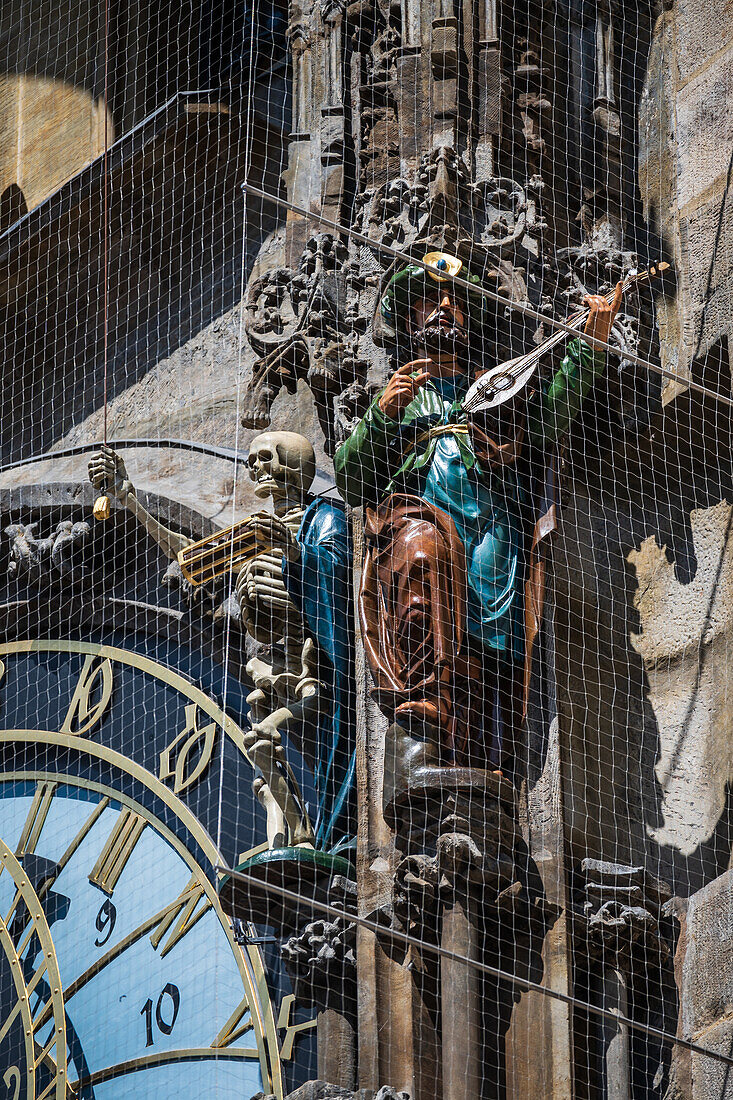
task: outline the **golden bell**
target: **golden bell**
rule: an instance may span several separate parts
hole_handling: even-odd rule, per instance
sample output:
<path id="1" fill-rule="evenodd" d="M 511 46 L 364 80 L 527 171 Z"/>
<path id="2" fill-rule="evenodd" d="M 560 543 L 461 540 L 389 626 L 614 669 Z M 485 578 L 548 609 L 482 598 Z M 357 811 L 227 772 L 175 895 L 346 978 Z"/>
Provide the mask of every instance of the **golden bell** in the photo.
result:
<path id="1" fill-rule="evenodd" d="M 427 265 L 429 269 L 427 273 L 433 280 L 440 283 L 459 274 L 463 266 L 463 262 L 455 256 L 439 251 L 435 251 L 427 254 L 423 257 L 423 262 Z"/>
<path id="2" fill-rule="evenodd" d="M 107 520 L 111 514 L 111 507 L 109 497 L 104 495 L 97 498 L 93 507 L 93 515 L 96 520 Z"/>

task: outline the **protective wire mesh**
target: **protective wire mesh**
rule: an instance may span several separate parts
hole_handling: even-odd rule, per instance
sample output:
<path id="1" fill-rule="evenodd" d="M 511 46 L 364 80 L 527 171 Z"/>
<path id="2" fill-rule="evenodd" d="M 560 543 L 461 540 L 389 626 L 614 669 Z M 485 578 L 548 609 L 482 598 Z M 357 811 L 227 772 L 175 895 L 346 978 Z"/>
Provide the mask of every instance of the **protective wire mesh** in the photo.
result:
<path id="1" fill-rule="evenodd" d="M 500 1100 L 527 1097 L 722 1099 L 730 1090 L 731 919 L 728 689 L 731 567 L 730 188 L 733 159 L 730 23 L 722 0 L 703 7 L 608 0 L 441 0 L 202 3 L 67 0 L 56 6 L 9 0 L 0 13 L 0 289 L 5 337 L 0 468 L 4 585 L 0 621 L 0 1069 L 9 1097 L 296 1096 L 360 1096 Z"/>

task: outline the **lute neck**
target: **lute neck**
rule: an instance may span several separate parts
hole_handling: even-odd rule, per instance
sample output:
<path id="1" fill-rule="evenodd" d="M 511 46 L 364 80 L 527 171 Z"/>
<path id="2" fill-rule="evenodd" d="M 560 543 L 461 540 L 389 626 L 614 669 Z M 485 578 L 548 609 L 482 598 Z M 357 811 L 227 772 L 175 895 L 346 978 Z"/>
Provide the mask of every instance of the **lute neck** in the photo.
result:
<path id="1" fill-rule="evenodd" d="M 534 363 L 569 336 L 565 329 L 559 329 L 534 349 L 513 362 L 512 371 L 520 371 Z M 590 307 L 584 307 L 568 317 L 566 323 L 574 327 L 578 327 L 587 320 L 590 314 Z M 622 293 L 625 294 L 628 289 L 642 277 L 630 274 L 622 280 Z M 611 304 L 615 296 L 616 287 L 604 296 L 607 303 Z"/>

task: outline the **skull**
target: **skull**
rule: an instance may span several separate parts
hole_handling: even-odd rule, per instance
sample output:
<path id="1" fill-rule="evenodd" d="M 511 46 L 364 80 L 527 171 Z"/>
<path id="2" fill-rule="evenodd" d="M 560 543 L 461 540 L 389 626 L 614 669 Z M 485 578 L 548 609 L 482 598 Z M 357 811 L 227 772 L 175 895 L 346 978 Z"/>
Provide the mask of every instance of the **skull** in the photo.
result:
<path id="1" fill-rule="evenodd" d="M 314 449 L 309 441 L 301 434 L 285 431 L 276 431 L 261 434 L 255 437 L 250 444 L 248 463 L 250 479 L 255 483 L 255 495 L 261 498 L 271 496 L 274 501 L 285 498 L 303 499 L 312 483 L 316 470 Z"/>

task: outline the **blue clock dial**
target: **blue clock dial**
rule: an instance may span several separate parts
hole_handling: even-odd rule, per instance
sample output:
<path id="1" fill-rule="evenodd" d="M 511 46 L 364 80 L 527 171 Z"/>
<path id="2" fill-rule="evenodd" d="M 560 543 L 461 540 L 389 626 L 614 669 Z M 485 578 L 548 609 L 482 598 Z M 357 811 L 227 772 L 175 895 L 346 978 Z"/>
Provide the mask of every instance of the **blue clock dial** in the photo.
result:
<path id="1" fill-rule="evenodd" d="M 112 1095 L 105 1087 L 115 1080 L 114 1097 L 155 1095 L 162 1086 L 168 1095 L 190 1086 L 194 1074 L 223 1097 L 242 1098 L 263 1088 L 253 1009 L 247 994 L 247 964 L 232 937 L 209 883 L 188 854 L 134 806 L 66 782 L 43 781 L 0 781 L 0 834 L 26 865 L 43 860 L 47 872 L 41 889 L 50 924 L 68 1022 L 80 1049 L 69 1049 L 69 1078 L 82 1096 Z M 13 881 L 0 874 L 0 914 L 12 905 Z M 46 1042 L 54 1025 L 50 1015 L 46 1025 L 37 1026 L 37 1040 Z"/>
<path id="2" fill-rule="evenodd" d="M 282 1052 L 286 1059 L 315 1033 L 265 960 L 255 929 L 241 943 L 216 894 L 214 866 L 264 847 L 264 817 L 251 792 L 253 770 L 244 750 L 242 729 L 194 684 L 144 655 L 98 644 L 43 641 L 11 643 L 0 648 L 0 701 L 5 729 L 0 729 L 0 837 L 33 890 L 52 945 L 64 1032 L 63 1057 L 49 1058 L 32 1073 L 27 1063 L 50 1043 L 59 1025 L 47 987 L 39 982 L 31 1030 L 34 1045 L 14 1060 L 24 1091 L 0 1090 L 0 1100 L 41 1100 L 35 1081 L 46 1099 L 57 1062 L 67 1073 L 64 1082 L 80 1100 L 207 1095 L 240 1100 L 261 1091 L 283 1096 Z M 220 830 L 228 855 L 211 838 L 223 777 L 240 792 L 241 813 L 230 794 L 221 801 Z M 0 919 L 12 913 L 17 887 L 0 872 Z M 35 939 L 22 943 L 21 964 L 33 981 Z M 7 963 L 0 960 L 3 1002 L 14 1003 Z M 16 917 L 14 948 L 24 930 Z M 0 1014 L 0 1056 L 4 1048 Z"/>

